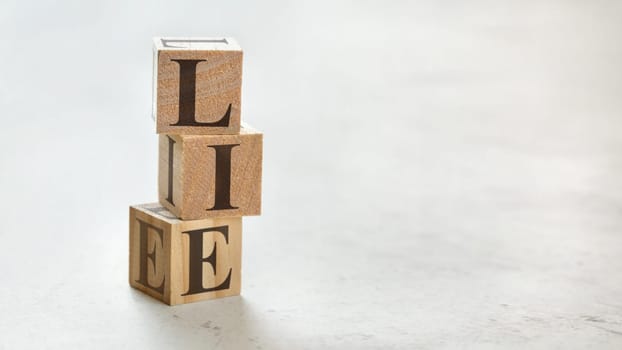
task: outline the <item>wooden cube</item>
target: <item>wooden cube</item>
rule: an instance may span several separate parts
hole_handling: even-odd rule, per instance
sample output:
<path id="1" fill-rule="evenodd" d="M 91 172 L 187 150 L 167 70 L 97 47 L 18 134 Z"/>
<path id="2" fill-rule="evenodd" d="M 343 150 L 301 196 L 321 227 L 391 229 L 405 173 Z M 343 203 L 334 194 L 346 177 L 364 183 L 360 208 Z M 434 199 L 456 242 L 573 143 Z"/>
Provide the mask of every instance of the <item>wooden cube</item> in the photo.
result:
<path id="1" fill-rule="evenodd" d="M 180 304 L 235 295 L 240 295 L 241 279 L 241 255 L 242 217 L 209 219 L 188 221 L 179 220 L 158 203 L 132 206 L 130 207 L 129 264 L 129 282 L 131 286 L 170 305 Z"/>
<path id="2" fill-rule="evenodd" d="M 154 41 L 153 110 L 157 133 L 178 134 L 238 134 L 240 127 L 241 87 L 242 77 L 242 62 L 243 52 L 233 38 L 169 38 L 155 37 Z"/>
<path id="3" fill-rule="evenodd" d="M 176 216 L 184 220 L 234 216 L 259 215 L 261 211 L 262 142 L 263 134 L 243 124 L 239 135 L 160 135 L 159 144 L 159 202 Z"/>

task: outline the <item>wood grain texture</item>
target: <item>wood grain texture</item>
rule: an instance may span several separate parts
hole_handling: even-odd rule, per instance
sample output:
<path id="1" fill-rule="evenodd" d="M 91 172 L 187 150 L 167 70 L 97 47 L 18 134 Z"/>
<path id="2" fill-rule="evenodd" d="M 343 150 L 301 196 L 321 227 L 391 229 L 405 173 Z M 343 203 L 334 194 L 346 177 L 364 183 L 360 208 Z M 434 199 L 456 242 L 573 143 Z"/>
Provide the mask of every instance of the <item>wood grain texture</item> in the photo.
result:
<path id="1" fill-rule="evenodd" d="M 154 42 L 153 111 L 157 133 L 202 135 L 209 134 L 238 134 L 240 127 L 241 88 L 242 78 L 242 66 L 243 52 L 234 39 L 230 38 L 167 38 L 155 37 Z M 190 82 L 195 88 L 194 116 L 197 122 L 206 123 L 219 121 L 231 106 L 228 126 L 174 126 L 180 120 L 180 83 L 186 80 L 180 79 L 181 67 L 180 63 L 173 60 L 204 60 L 196 64 L 195 69 L 194 80 Z M 203 40 L 209 42 L 187 42 L 183 40 Z"/>
<path id="2" fill-rule="evenodd" d="M 186 221 L 178 219 L 158 203 L 130 206 L 129 282 L 131 286 L 170 305 L 180 304 L 241 294 L 241 261 L 242 217 L 207 219 Z M 206 230 L 201 234 L 200 258 L 204 259 L 213 256 L 212 263 L 203 261 L 198 263 L 194 259 L 194 267 L 200 266 L 200 285 L 206 289 L 221 286 L 228 278 L 229 282 L 226 287 L 219 290 L 190 294 L 191 286 L 190 277 L 192 261 L 190 232 Z M 211 229 L 226 227 L 227 236 Z M 146 246 L 141 247 L 141 235 L 146 235 Z M 141 278 L 141 269 L 146 272 L 146 278 Z M 140 251 L 146 247 L 142 255 Z M 156 289 L 161 285 L 161 290 Z"/>
<path id="3" fill-rule="evenodd" d="M 239 135 L 205 135 L 201 136 L 185 135 L 160 135 L 159 146 L 159 202 L 176 216 L 185 220 L 219 217 L 257 215 L 261 213 L 262 146 L 264 135 L 247 125 L 243 125 Z M 224 155 L 219 159 L 215 147 L 232 145 L 230 151 L 230 181 L 229 186 L 218 180 L 228 170 L 222 163 Z M 216 193 L 228 192 L 232 209 L 214 209 L 220 197 Z M 171 148 L 173 149 L 171 162 Z"/>

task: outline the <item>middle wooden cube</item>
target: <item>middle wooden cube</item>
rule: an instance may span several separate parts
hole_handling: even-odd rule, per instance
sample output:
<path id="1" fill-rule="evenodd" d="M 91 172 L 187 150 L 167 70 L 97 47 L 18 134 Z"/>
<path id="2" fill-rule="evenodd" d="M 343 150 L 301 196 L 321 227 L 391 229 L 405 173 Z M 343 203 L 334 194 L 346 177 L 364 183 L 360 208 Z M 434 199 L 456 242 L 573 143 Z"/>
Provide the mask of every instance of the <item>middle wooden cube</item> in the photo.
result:
<path id="1" fill-rule="evenodd" d="M 159 200 L 162 205 L 175 215 L 184 220 L 191 220 L 216 217 L 259 215 L 261 211 L 262 142 L 262 134 L 244 124 L 237 135 L 159 135 Z"/>

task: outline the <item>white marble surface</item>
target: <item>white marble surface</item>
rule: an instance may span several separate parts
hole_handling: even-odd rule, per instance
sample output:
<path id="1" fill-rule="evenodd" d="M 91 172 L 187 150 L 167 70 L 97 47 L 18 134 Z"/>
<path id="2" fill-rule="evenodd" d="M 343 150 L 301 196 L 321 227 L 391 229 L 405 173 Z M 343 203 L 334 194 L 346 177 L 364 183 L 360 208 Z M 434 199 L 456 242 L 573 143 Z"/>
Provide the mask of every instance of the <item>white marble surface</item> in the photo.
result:
<path id="1" fill-rule="evenodd" d="M 587 349 L 622 349 L 622 4 L 617 1 L 450 1 L 254 2 L 105 2 L 4 0 L 0 5 L 0 165 L 0 348 L 203 349 Z M 150 117 L 151 35 L 232 35 L 245 49 L 243 119 L 265 132 L 264 215 L 245 219 L 243 296 L 170 308 L 130 288 L 127 282 L 128 205 L 156 200 L 156 138 Z"/>

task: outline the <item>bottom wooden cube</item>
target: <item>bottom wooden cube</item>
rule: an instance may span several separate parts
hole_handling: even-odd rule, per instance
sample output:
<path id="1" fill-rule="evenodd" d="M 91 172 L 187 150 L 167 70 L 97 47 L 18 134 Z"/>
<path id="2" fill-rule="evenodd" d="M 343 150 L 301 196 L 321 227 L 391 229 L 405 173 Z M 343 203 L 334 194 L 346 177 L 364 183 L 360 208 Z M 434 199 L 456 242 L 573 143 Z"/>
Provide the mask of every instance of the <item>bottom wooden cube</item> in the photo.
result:
<path id="1" fill-rule="evenodd" d="M 129 277 L 130 285 L 170 305 L 180 304 L 235 295 L 239 295 L 241 286 L 241 255 L 242 217 L 235 217 L 193 220 L 180 220 L 157 203 L 130 206 Z"/>

